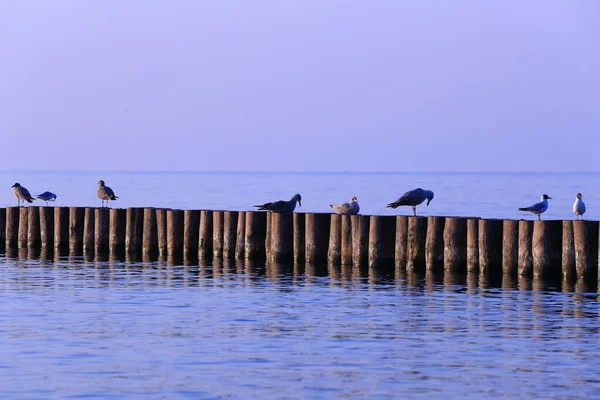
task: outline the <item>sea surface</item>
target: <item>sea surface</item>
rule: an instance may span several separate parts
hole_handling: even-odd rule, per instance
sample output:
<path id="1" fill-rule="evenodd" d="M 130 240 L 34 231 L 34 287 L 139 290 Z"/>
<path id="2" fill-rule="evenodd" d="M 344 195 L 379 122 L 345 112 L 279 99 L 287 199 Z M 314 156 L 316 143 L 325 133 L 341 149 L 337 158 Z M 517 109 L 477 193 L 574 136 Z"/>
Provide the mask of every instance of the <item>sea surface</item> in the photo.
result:
<path id="1" fill-rule="evenodd" d="M 154 399 L 173 398 L 216 399 L 445 398 L 567 399 L 600 398 L 600 306 L 596 285 L 580 282 L 574 285 L 507 276 L 495 277 L 446 273 L 408 274 L 402 270 L 216 261 L 208 265 L 168 261 L 146 262 L 119 260 L 103 261 L 23 250 L 9 257 L 0 253 L 0 395 L 13 399 L 53 399 L 84 398 Z M 253 204 L 303 194 L 302 211 L 328 211 L 328 204 L 358 196 L 363 214 L 411 213 L 410 208 L 391 211 L 384 206 L 409 189 L 420 186 L 434 191 L 436 196 L 429 207 L 418 207 L 420 215 L 458 215 L 500 218 L 533 218 L 515 209 L 535 202 L 543 192 L 553 197 L 544 219 L 572 218 L 571 205 L 577 192 L 582 192 L 587 203 L 589 219 L 596 219 L 599 174 L 422 174 L 331 173 L 194 173 L 0 172 L 0 206 L 16 205 L 9 186 L 18 181 L 33 192 L 51 190 L 59 195 L 56 205 L 97 206 L 96 183 L 101 178 L 121 197 L 110 206 L 147 206 L 249 210 Z"/>

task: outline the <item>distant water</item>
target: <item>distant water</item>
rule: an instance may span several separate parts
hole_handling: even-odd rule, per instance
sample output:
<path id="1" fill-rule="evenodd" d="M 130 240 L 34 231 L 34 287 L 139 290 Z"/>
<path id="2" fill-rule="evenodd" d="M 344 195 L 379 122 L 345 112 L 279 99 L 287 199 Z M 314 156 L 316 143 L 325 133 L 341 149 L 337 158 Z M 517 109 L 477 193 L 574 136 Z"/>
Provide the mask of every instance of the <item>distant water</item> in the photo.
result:
<path id="1" fill-rule="evenodd" d="M 530 213 L 517 212 L 517 208 L 534 204 L 545 193 L 551 196 L 549 209 L 544 215 L 545 219 L 573 219 L 572 206 L 577 192 L 583 193 L 587 208 L 586 219 L 600 219 L 600 173 L 341 173 L 176 172 L 5 172 L 0 173 L 0 206 L 17 204 L 10 187 L 17 181 L 34 193 L 51 190 L 59 196 L 56 205 L 71 206 L 98 206 L 101 202 L 96 196 L 96 182 L 102 178 L 120 197 L 116 202 L 111 202 L 112 207 L 148 206 L 193 209 L 251 210 L 253 205 L 280 199 L 288 199 L 295 193 L 300 193 L 303 199 L 300 211 L 317 212 L 330 212 L 329 204 L 349 201 L 351 196 L 358 196 L 362 214 L 390 215 L 399 213 L 411 214 L 410 206 L 393 211 L 384 207 L 408 190 L 418 187 L 434 190 L 435 197 L 430 206 L 418 206 L 419 215 L 448 215 L 499 218 L 534 218 Z"/>

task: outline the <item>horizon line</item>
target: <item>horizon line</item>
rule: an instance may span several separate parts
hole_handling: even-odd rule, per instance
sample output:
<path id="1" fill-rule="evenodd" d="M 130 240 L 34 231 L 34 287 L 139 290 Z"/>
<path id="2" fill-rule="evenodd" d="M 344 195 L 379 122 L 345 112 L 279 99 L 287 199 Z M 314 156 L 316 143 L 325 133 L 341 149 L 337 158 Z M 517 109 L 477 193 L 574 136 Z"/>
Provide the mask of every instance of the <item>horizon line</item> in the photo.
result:
<path id="1" fill-rule="evenodd" d="M 0 173 L 15 172 L 29 172 L 54 173 L 58 172 L 83 173 L 282 173 L 286 174 L 305 173 L 316 173 L 323 174 L 327 173 L 336 174 L 358 173 L 363 174 L 461 174 L 521 174 L 525 173 L 530 174 L 571 174 L 575 173 L 586 174 L 591 174 L 600 173 L 600 171 L 390 171 L 348 170 L 344 171 L 336 170 L 320 170 L 316 171 L 306 170 L 286 170 L 282 171 L 264 170 L 137 170 L 133 169 L 129 170 L 89 170 L 53 169 L 8 169 L 4 170 L 0 170 Z"/>

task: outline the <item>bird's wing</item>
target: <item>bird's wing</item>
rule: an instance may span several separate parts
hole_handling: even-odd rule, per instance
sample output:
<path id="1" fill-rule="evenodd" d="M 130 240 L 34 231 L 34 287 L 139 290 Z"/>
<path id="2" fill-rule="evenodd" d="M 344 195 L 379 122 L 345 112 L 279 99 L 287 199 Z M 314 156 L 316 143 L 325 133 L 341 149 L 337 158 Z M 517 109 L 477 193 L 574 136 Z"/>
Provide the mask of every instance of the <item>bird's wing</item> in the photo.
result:
<path id="1" fill-rule="evenodd" d="M 349 212 L 352 208 L 351 204 L 347 203 L 340 203 L 342 204 L 332 205 L 330 206 L 337 212 L 341 214 L 344 214 Z"/>
<path id="2" fill-rule="evenodd" d="M 543 203 L 545 202 L 539 202 L 527 207 L 525 207 L 525 210 L 528 211 L 540 211 L 542 210 L 547 206 Z"/>
<path id="3" fill-rule="evenodd" d="M 110 187 L 104 186 L 104 191 L 106 196 L 112 199 L 112 198 L 116 197 L 113 191 Z"/>
<path id="4" fill-rule="evenodd" d="M 260 205 L 254 206 L 257 207 L 261 210 L 278 211 L 284 211 L 288 209 L 289 207 L 289 202 L 281 200 L 274 202 L 270 202 Z"/>
<path id="5" fill-rule="evenodd" d="M 407 192 L 402 195 L 399 199 L 394 202 L 389 204 L 396 206 L 408 205 L 412 206 L 421 204 L 426 198 L 423 190 L 419 188 L 420 189 L 415 189 Z"/>

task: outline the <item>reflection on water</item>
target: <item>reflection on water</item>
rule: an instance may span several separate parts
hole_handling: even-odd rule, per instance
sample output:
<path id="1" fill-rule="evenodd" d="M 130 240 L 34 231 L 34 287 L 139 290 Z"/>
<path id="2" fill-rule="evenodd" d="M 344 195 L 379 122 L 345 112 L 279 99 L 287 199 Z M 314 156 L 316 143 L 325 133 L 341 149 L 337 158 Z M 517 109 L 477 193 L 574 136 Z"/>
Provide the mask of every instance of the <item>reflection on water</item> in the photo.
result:
<path id="1" fill-rule="evenodd" d="M 4 301 L 0 317 L 0 384 L 7 398 L 123 397 L 142 398 L 185 397 L 288 398 L 335 397 L 386 398 L 402 396 L 462 398 L 466 397 L 551 398 L 595 397 L 599 392 L 599 305 L 595 286 L 580 282 L 573 284 L 507 276 L 492 279 L 476 274 L 445 273 L 419 274 L 392 268 L 381 270 L 348 266 L 254 263 L 220 259 L 208 266 L 196 260 L 122 260 L 61 256 L 46 252 L 22 250 L 0 258 L 0 292 Z"/>

